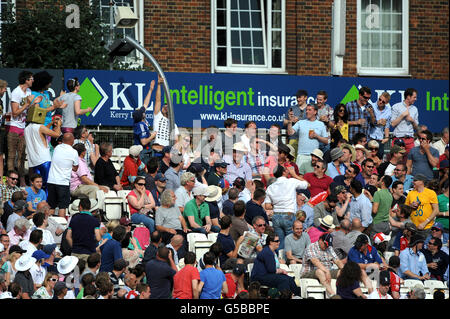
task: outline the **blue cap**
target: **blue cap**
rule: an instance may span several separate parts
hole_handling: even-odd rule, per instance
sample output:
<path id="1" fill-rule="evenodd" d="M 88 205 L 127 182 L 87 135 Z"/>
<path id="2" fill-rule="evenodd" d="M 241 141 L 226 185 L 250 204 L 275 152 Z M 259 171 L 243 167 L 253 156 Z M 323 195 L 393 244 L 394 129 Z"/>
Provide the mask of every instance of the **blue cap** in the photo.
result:
<path id="1" fill-rule="evenodd" d="M 40 250 L 36 250 L 32 255 L 32 257 L 36 258 L 36 260 L 46 259 L 50 257 L 50 255 L 46 254 L 44 251 Z"/>
<path id="2" fill-rule="evenodd" d="M 50 244 L 43 246 L 42 251 L 46 254 L 51 255 L 55 249 L 57 245 L 55 244 Z"/>
<path id="3" fill-rule="evenodd" d="M 154 178 L 155 181 L 159 181 L 163 182 L 167 180 L 168 179 L 164 176 L 163 175 L 162 173 L 157 173 Z"/>
<path id="4" fill-rule="evenodd" d="M 434 228 L 439 230 L 442 231 L 443 231 L 443 225 L 439 222 L 435 222 L 431 228 L 432 229 Z"/>

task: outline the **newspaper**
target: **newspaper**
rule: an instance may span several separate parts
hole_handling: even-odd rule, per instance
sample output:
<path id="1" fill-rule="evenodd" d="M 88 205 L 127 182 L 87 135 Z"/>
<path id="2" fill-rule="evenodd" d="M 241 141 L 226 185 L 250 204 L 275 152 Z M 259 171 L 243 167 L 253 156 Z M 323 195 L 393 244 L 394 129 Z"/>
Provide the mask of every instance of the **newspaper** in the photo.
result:
<path id="1" fill-rule="evenodd" d="M 244 258 L 250 258 L 256 247 L 259 243 L 260 238 L 257 234 L 246 231 L 243 235 L 244 239 L 241 244 L 238 251 L 238 255 Z"/>

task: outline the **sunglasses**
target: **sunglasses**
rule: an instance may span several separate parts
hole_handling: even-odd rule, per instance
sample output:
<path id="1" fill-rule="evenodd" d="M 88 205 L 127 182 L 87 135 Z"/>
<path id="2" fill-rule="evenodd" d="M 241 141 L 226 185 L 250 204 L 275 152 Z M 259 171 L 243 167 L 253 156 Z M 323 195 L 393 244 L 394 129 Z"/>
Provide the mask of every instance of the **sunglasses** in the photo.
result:
<path id="1" fill-rule="evenodd" d="M 341 109 L 337 112 L 345 112 L 345 109 Z"/>
<path id="2" fill-rule="evenodd" d="M 363 99 L 367 100 L 370 99 L 371 96 L 363 96 L 362 95 Z"/>
<path id="3" fill-rule="evenodd" d="M 316 168 L 322 169 L 322 166 L 318 165 L 313 166 Z"/>
<path id="4" fill-rule="evenodd" d="M 267 225 L 263 224 L 258 224 L 255 226 L 259 227 L 263 227 L 264 225 L 264 227 Z"/>
<path id="5" fill-rule="evenodd" d="M 366 166 L 366 168 L 371 169 L 375 168 L 373 167 L 375 166 Z"/>
<path id="6" fill-rule="evenodd" d="M 384 104 L 388 103 L 387 102 L 383 100 L 380 98 L 379 97 L 378 101 Z"/>
<path id="7" fill-rule="evenodd" d="M 428 245 L 437 245 L 433 242 L 429 242 Z"/>
<path id="8" fill-rule="evenodd" d="M 11 180 L 16 181 L 19 179 L 17 178 L 9 177 Z"/>
<path id="9" fill-rule="evenodd" d="M 145 183 L 137 183 L 137 185 L 141 186 L 145 186 Z"/>
<path id="10" fill-rule="evenodd" d="M 432 227 L 431 231 L 441 231 L 441 229 L 433 228 Z"/>
<path id="11" fill-rule="evenodd" d="M 278 240 L 274 240 L 272 241 L 277 243 L 280 242 L 279 238 Z"/>
<path id="12" fill-rule="evenodd" d="M 49 280 L 53 282 L 57 282 L 59 280 L 56 278 L 50 278 Z"/>

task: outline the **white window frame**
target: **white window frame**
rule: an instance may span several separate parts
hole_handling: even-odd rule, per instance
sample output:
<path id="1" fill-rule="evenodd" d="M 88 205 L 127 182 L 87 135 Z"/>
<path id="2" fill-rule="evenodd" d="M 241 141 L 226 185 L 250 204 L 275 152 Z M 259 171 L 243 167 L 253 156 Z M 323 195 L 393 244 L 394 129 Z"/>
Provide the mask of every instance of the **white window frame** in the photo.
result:
<path id="1" fill-rule="evenodd" d="M 392 0 L 395 1 L 402 1 L 402 57 L 403 67 L 399 68 L 386 68 L 362 67 L 362 54 L 361 23 L 361 15 L 363 9 L 362 7 L 361 0 L 357 0 L 357 71 L 358 75 L 369 76 L 401 76 L 410 77 L 409 70 L 409 0 Z"/>
<path id="2" fill-rule="evenodd" d="M 272 13 L 272 0 L 260 0 L 262 4 L 266 1 L 267 2 L 266 7 L 269 13 L 264 13 L 264 6 L 262 5 L 262 23 L 263 33 L 265 32 L 267 36 L 263 36 L 263 42 L 265 54 L 265 65 L 232 65 L 231 42 L 231 13 L 231 4 L 229 0 L 226 0 L 227 6 L 226 13 L 227 25 L 227 66 L 217 66 L 217 43 L 216 39 L 217 29 L 216 25 L 217 15 L 216 0 L 211 0 L 211 73 L 248 73 L 265 74 L 269 73 L 274 74 L 286 74 L 286 7 L 285 0 L 281 0 L 281 67 L 273 68 L 275 67 L 268 66 L 272 64 Z"/>
<path id="3" fill-rule="evenodd" d="M 144 0 L 133 0 L 133 11 L 137 16 L 139 20 L 134 28 L 135 34 L 135 40 L 143 46 L 144 46 Z M 144 64 L 144 58 L 143 54 L 139 51 L 135 49 L 136 55 L 136 60 L 127 57 L 123 57 L 124 60 L 118 63 L 130 63 L 130 68 L 142 68 Z M 110 25 L 109 20 L 109 15 L 107 20 L 109 21 L 101 23 L 102 27 L 108 26 L 108 29 Z M 117 3 L 116 6 L 122 5 L 122 0 L 116 0 Z M 109 39 L 109 32 L 104 40 L 108 44 Z M 92 5 L 92 1 L 97 1 L 101 6 L 101 0 L 90 0 L 90 4 Z M 114 32 L 118 29 L 114 27 Z"/>

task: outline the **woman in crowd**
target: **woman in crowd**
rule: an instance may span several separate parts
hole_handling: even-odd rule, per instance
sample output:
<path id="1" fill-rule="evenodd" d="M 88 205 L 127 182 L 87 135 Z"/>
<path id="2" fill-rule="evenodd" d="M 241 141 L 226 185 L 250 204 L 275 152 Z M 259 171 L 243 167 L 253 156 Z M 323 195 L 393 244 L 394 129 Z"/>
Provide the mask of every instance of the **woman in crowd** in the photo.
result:
<path id="1" fill-rule="evenodd" d="M 364 295 L 360 287 L 360 282 L 362 282 L 362 271 L 360 267 L 356 262 L 348 261 L 344 266 L 341 271 L 337 278 L 336 283 L 337 294 L 343 299 L 355 299 L 360 298 L 367 299 L 367 296 Z"/>
<path id="2" fill-rule="evenodd" d="M 78 124 L 78 117 L 87 113 L 92 112 L 92 109 L 89 107 L 82 109 L 81 106 L 82 97 L 78 94 L 80 90 L 80 84 L 77 78 L 72 78 L 67 81 L 67 87 L 70 92 L 61 96 L 60 99 L 66 106 L 62 110 L 63 119 L 62 128 L 63 133 L 69 132 L 73 133 Z"/>
<path id="3" fill-rule="evenodd" d="M 48 273 L 47 273 L 43 282 L 43 284 L 40 288 L 36 290 L 32 296 L 32 299 L 53 299 L 53 290 L 56 283 L 59 279 L 58 273 L 50 272 Z"/>
<path id="4" fill-rule="evenodd" d="M 279 267 L 279 263 L 276 252 L 278 250 L 280 242 L 279 238 L 275 233 L 271 233 L 267 236 L 266 245 L 263 249 L 257 256 L 255 260 L 251 275 L 251 280 L 260 282 L 262 285 L 266 285 L 270 287 L 274 287 L 281 291 L 284 289 L 290 290 L 295 295 L 300 295 L 300 290 L 293 278 L 287 275 L 287 272 Z"/>
<path id="5" fill-rule="evenodd" d="M 155 231 L 155 222 L 153 218 L 149 217 L 149 213 L 154 211 L 155 206 L 155 202 L 153 197 L 150 191 L 145 189 L 145 178 L 141 176 L 138 176 L 133 183 L 134 187 L 132 191 L 128 194 L 127 198 L 130 210 L 132 224 L 133 223 L 137 224 L 142 223 L 148 228 L 151 233 Z"/>
<path id="6" fill-rule="evenodd" d="M 345 105 L 343 104 L 339 104 L 335 107 L 334 112 L 335 125 L 334 129 L 339 131 L 343 139 L 347 140 L 348 142 L 349 138 L 348 133 L 349 128 L 348 121 L 348 112 Z"/>

